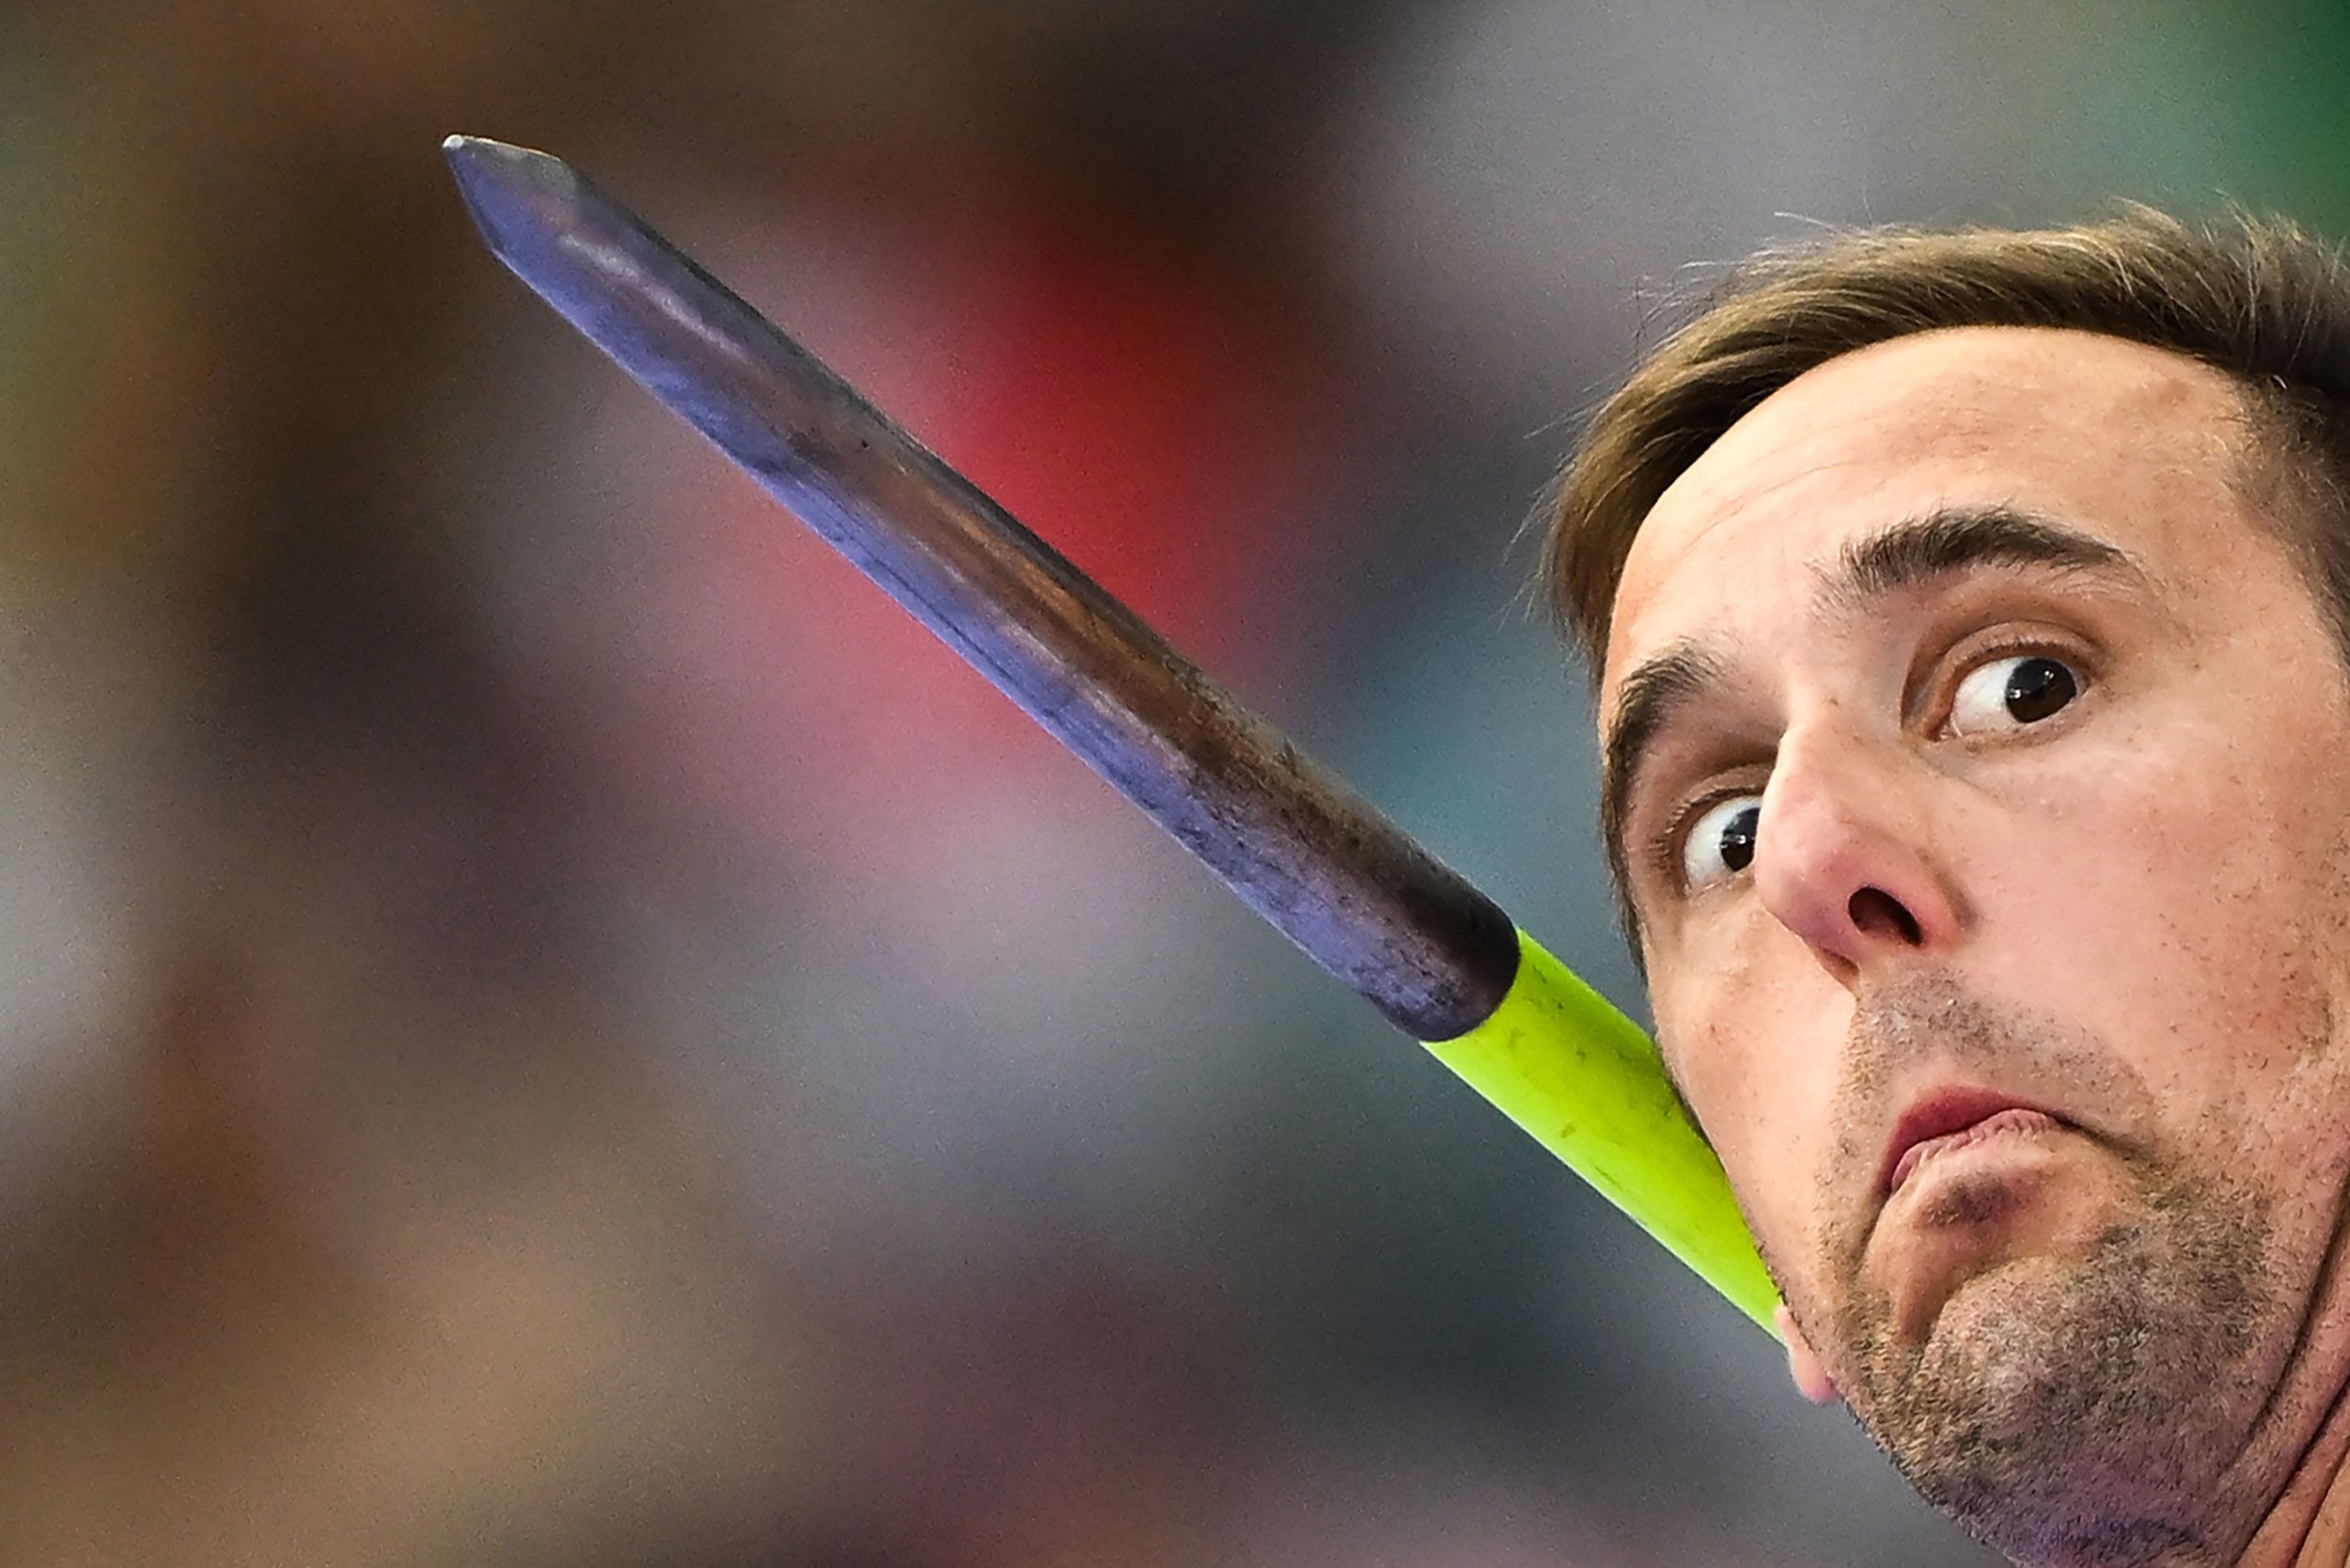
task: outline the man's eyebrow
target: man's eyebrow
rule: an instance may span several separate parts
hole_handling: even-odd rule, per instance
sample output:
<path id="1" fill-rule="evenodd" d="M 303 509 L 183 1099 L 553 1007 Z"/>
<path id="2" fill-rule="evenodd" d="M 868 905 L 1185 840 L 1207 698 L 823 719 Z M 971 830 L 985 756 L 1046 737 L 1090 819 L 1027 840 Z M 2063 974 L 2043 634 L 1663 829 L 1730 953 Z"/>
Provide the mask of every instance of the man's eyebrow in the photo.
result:
<path id="1" fill-rule="evenodd" d="M 1821 574 L 1820 602 L 1846 613 L 1863 608 L 1879 599 L 1972 569 L 1990 566 L 2038 567 L 2071 572 L 2102 572 L 2144 580 L 2146 573 L 2127 553 L 2109 543 L 2023 510 L 2003 506 L 1945 508 L 1895 524 L 1847 543 Z"/>
<path id="2" fill-rule="evenodd" d="M 1628 917 L 1630 913 L 1630 877 L 1622 833 L 1632 787 L 1654 741 L 1674 715 L 1722 678 L 1720 659 L 1684 638 L 1634 668 L 1619 686 L 1616 704 L 1604 736 L 1601 815 L 1605 844 Z"/>
<path id="3" fill-rule="evenodd" d="M 1846 544 L 1821 572 L 1820 599 L 1834 610 L 1851 613 L 1895 593 L 1983 566 L 2040 567 L 2060 572 L 2115 574 L 2142 581 L 2147 575 L 2132 556 L 2114 545 L 2016 507 L 1994 505 L 1944 508 L 1893 524 Z M 1655 741 L 1674 717 L 1724 677 L 1720 660 L 1685 638 L 1638 666 L 1622 681 L 1604 738 L 1600 808 L 1604 840 L 1630 936 L 1637 935 L 1624 829 L 1631 793 Z"/>

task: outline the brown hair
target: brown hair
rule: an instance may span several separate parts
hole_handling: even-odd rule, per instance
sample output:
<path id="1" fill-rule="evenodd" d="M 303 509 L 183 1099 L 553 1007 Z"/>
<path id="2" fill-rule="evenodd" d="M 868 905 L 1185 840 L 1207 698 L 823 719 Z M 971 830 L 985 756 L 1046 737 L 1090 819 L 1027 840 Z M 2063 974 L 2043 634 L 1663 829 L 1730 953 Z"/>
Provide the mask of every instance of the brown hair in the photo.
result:
<path id="1" fill-rule="evenodd" d="M 1549 495 L 1542 572 L 1554 611 L 1586 653 L 1594 684 L 1602 667 L 1616 589 L 1632 540 L 1659 495 L 1716 438 L 1772 393 L 1821 363 L 1877 342 L 1924 331 L 1985 324 L 2083 329 L 2177 352 L 2237 377 L 2272 479 L 2284 494 L 2321 602 L 2350 650 L 2350 272 L 2339 253 L 2291 223 L 2240 213 L 2200 227 L 2139 206 L 2104 221 L 2066 229 L 1930 232 L 1889 227 L 1845 233 L 1808 246 L 1764 251 L 1731 273 L 1703 312 L 1665 340 L 1598 411 Z"/>

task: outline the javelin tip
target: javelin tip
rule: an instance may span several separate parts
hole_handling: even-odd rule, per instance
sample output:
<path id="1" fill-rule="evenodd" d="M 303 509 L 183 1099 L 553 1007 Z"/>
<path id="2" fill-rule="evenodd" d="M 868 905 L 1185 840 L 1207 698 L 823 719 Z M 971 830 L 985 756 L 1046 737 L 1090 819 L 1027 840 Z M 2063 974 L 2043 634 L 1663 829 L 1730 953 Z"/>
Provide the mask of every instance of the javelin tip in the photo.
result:
<path id="1" fill-rule="evenodd" d="M 529 241 L 562 229 L 577 205 L 579 179 L 567 164 L 548 154 L 492 139 L 459 134 L 446 137 L 441 147 L 470 215 L 492 249 L 511 264 Z"/>

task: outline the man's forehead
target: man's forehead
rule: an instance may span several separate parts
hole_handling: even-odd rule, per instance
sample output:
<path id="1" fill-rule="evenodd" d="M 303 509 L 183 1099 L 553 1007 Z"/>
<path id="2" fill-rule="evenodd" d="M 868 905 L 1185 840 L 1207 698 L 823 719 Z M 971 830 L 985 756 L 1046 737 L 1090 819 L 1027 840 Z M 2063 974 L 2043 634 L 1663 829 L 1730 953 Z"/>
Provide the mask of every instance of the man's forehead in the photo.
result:
<path id="1" fill-rule="evenodd" d="M 2224 488 L 2243 444 L 2240 397 L 2227 376 L 2179 354 L 2101 335 L 2061 329 L 1974 327 L 1908 336 L 1838 357 L 1790 383 L 1724 432 L 1662 495 L 1635 538 L 1620 581 L 1602 689 L 1603 713 L 1624 671 L 1668 642 L 1703 634 L 1736 635 L 1710 621 L 1742 599 L 1805 593 L 1839 550 L 1858 535 L 1945 506 L 2013 507 L 2062 515 L 2108 510 L 2121 518 L 2149 512 L 2142 501 L 2179 496 L 2181 485 Z"/>

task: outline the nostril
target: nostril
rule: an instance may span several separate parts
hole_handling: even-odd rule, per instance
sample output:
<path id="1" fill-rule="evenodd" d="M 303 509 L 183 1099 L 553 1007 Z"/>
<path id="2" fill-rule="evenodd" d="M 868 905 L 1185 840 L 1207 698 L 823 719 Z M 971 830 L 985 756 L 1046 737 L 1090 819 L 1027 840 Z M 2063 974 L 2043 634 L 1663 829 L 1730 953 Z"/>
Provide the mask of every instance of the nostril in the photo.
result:
<path id="1" fill-rule="evenodd" d="M 1907 946 L 1919 946 L 1922 939 L 1921 929 L 1913 915 L 1895 898 L 1876 887 L 1863 887 L 1853 895 L 1848 903 L 1848 915 L 1855 928 L 1865 934 L 1875 936 L 1891 936 Z"/>

